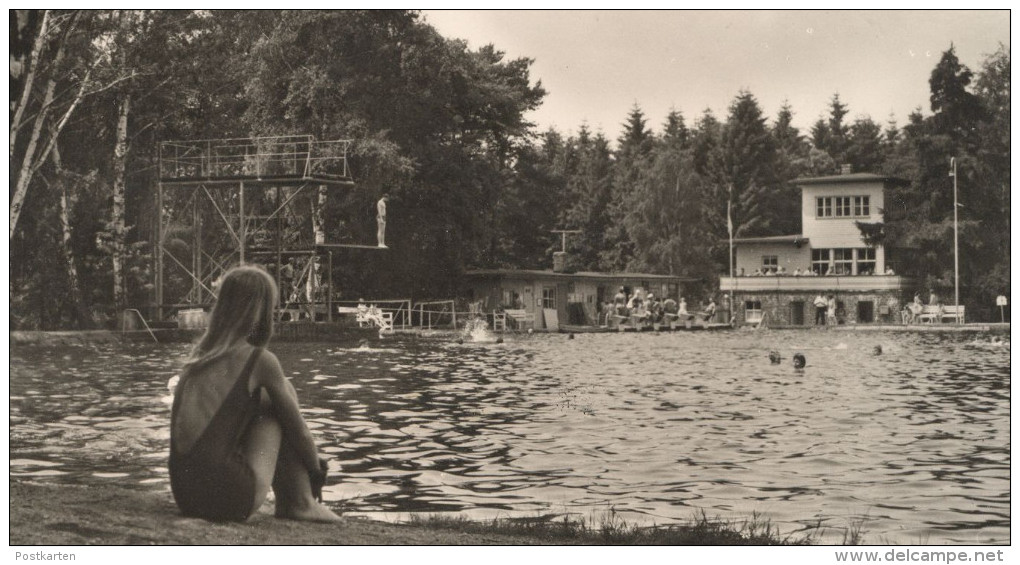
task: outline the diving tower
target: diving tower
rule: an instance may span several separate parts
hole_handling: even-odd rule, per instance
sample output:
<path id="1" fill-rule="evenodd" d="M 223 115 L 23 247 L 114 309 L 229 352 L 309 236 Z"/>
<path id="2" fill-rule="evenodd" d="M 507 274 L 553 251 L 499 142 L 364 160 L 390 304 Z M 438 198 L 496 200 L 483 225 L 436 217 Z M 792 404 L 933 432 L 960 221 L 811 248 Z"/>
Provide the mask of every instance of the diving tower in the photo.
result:
<path id="1" fill-rule="evenodd" d="M 348 163 L 351 140 L 317 141 L 311 134 L 160 142 L 154 259 L 155 318 L 162 321 L 178 310 L 209 307 L 214 299 L 216 282 L 231 265 L 257 263 L 267 267 L 281 289 L 281 309 L 303 309 L 314 321 L 317 312 L 332 320 L 332 274 L 333 250 L 345 247 L 374 249 L 378 246 L 327 243 L 324 210 L 330 196 L 355 185 Z"/>

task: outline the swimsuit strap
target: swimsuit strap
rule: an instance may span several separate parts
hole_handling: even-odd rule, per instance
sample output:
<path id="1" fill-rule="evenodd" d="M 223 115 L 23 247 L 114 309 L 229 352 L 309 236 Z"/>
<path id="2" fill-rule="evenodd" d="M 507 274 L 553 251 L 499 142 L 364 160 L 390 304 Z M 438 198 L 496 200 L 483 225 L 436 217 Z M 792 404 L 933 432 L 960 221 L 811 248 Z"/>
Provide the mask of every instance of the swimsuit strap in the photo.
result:
<path id="1" fill-rule="evenodd" d="M 202 445 L 210 433 L 222 434 L 224 430 L 219 421 L 227 416 L 224 409 L 232 402 L 237 402 L 233 399 L 240 394 L 241 399 L 251 396 L 247 393 L 247 383 L 263 348 L 255 347 L 231 389 L 225 396 L 220 406 L 207 423 L 202 432 L 193 444 L 189 453 L 193 452 L 197 446 Z M 171 421 L 177 412 L 182 395 L 182 391 L 175 391 Z M 171 451 L 174 451 L 173 433 L 173 427 L 171 424 Z M 181 382 L 178 387 L 185 384 Z M 237 430 L 238 434 L 243 430 Z"/>

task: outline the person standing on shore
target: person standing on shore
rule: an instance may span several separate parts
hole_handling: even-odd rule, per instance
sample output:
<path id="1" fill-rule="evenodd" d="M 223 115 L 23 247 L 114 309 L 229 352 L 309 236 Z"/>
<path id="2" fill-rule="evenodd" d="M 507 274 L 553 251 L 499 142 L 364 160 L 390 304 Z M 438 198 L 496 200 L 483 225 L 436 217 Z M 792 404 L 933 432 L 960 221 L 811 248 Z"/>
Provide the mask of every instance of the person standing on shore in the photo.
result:
<path id="1" fill-rule="evenodd" d="M 700 315 L 705 323 L 711 322 L 715 315 L 717 307 L 713 296 L 709 298 L 709 303 L 705 309 L 701 311 Z"/>
<path id="2" fill-rule="evenodd" d="M 618 291 L 614 296 L 613 302 L 617 315 L 624 316 L 626 315 L 626 311 L 628 298 L 625 292 L 625 288 L 621 286 Z"/>
<path id="3" fill-rule="evenodd" d="M 275 494 L 275 515 L 282 518 L 333 523 L 342 519 L 319 502 L 326 477 L 326 462 L 319 458 L 311 433 L 300 413 L 297 396 L 275 355 L 265 349 L 271 337 L 278 291 L 272 278 L 259 266 L 242 266 L 231 269 L 224 277 L 205 333 L 190 354 L 177 384 L 171 413 L 169 472 L 173 496 L 183 515 L 219 521 L 245 521 L 262 505 L 271 487 Z"/>
<path id="4" fill-rule="evenodd" d="M 826 299 L 822 294 L 818 294 L 813 302 L 815 309 L 815 325 L 825 325 L 826 321 L 826 314 L 828 303 Z"/>

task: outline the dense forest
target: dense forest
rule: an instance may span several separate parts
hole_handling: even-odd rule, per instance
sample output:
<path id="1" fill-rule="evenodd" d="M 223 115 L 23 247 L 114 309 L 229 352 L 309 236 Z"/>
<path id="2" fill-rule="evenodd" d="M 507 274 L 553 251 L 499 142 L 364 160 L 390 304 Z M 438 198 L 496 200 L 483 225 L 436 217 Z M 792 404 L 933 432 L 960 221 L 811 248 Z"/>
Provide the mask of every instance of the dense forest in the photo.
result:
<path id="1" fill-rule="evenodd" d="M 529 75 L 531 59 L 509 59 L 491 44 L 472 51 L 464 41 L 443 37 L 413 11 L 123 11 L 21 10 L 10 12 L 10 320 L 12 329 L 96 328 L 111 325 L 119 309 L 153 304 L 153 247 L 158 144 L 161 140 L 311 134 L 322 140 L 350 139 L 355 188 L 326 208 L 329 224 L 352 233 L 374 234 L 374 202 L 384 192 L 390 194 L 389 252 L 337 263 L 334 273 L 344 297 L 453 297 L 462 270 L 483 267 L 548 268 L 560 241 L 553 228 L 583 231 L 569 240 L 569 267 L 580 270 L 635 271 L 692 276 L 708 291 L 727 268 L 727 208 L 737 237 L 799 233 L 799 198 L 792 179 L 838 173 L 841 167 L 902 177 L 911 183 L 888 194 L 884 224 L 860 224 L 867 240 L 901 249 L 896 270 L 916 276 L 918 287 L 951 296 L 953 285 L 953 182 L 949 163 L 955 158 L 959 191 L 961 298 L 972 320 L 998 319 L 995 296 L 1009 293 L 1010 149 L 1010 53 L 1004 45 L 973 70 L 960 63 L 951 44 L 930 74 L 930 96 L 901 124 L 858 115 L 834 93 L 827 113 L 804 132 L 793 126 L 794 109 L 785 104 L 774 118 L 767 117 L 752 92 L 736 92 L 726 114 L 669 112 L 656 130 L 637 104 L 625 117 L 617 140 L 579 124 L 575 135 L 537 131 L 526 115 L 541 104 L 546 90 Z"/>

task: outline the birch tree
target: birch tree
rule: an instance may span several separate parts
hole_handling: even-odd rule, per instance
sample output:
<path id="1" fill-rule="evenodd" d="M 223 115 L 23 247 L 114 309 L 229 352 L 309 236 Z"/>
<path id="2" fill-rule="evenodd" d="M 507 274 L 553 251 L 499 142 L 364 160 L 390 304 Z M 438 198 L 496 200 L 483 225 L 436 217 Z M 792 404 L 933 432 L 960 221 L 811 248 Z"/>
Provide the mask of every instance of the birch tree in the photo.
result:
<path id="1" fill-rule="evenodd" d="M 74 12 L 51 19 L 49 12 L 44 16 L 33 53 L 28 62 L 29 71 L 15 107 L 10 128 L 10 167 L 17 170 L 12 183 L 13 191 L 10 200 L 9 238 L 13 239 L 28 190 L 34 176 L 46 160 L 62 130 L 89 90 L 91 72 L 87 69 L 82 73 L 78 73 L 81 69 L 65 62 L 69 42 L 74 41 L 80 25 L 81 13 Z M 37 100 L 33 94 L 37 80 L 45 83 L 41 99 Z M 22 128 L 31 124 L 28 139 L 19 144 L 18 135 Z M 62 87 L 74 93 L 70 96 L 57 96 L 58 83 L 65 83 Z M 45 128 L 56 115 L 55 125 Z"/>
<path id="2" fill-rule="evenodd" d="M 75 176 L 64 168 L 58 145 L 55 143 L 51 156 L 54 167 L 54 173 L 56 189 L 59 193 L 59 222 L 61 230 L 61 249 L 64 262 L 70 299 L 76 315 L 78 328 L 91 329 L 96 325 L 91 311 L 85 303 L 83 297 L 77 263 L 72 244 L 73 232 L 71 219 L 72 211 L 77 200 L 75 191 L 69 185 L 71 179 Z M 84 180 L 79 177 L 79 181 Z"/>

